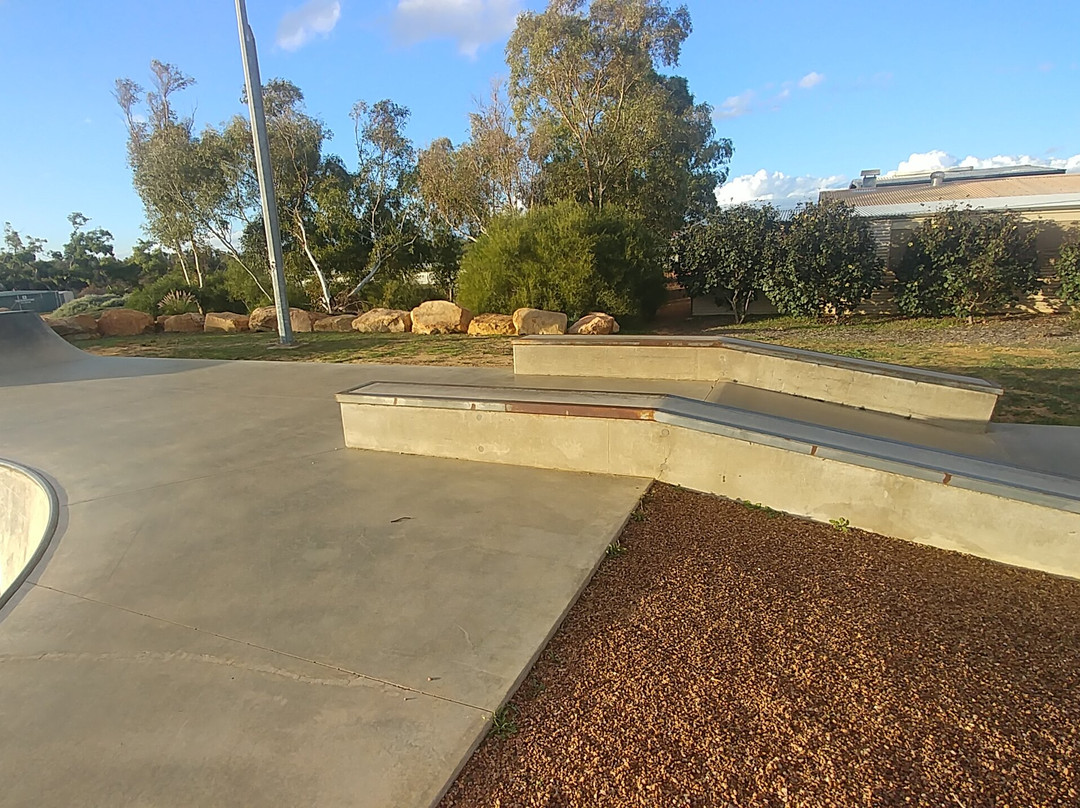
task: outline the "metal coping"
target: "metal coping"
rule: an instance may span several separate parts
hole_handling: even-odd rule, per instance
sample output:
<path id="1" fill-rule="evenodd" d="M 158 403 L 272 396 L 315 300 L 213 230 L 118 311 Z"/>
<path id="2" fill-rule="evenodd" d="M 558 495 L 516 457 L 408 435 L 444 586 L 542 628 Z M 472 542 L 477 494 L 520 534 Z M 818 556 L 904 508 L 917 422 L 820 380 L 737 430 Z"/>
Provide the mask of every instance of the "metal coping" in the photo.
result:
<path id="1" fill-rule="evenodd" d="M 679 348 L 684 347 L 723 348 L 799 361 L 807 361 L 821 365 L 870 373 L 915 382 L 923 382 L 1001 396 L 1003 389 L 983 379 L 849 357 L 729 337 L 681 337 L 612 335 L 596 336 L 561 336 L 531 335 L 515 339 L 513 344 L 576 346 L 664 347 Z"/>
<path id="2" fill-rule="evenodd" d="M 1080 513 L 1080 482 L 1007 464 L 888 439 L 754 412 L 673 395 L 601 392 L 551 389 L 482 387 L 463 385 L 429 385 L 412 382 L 372 382 L 336 395 L 340 404 L 391 406 L 626 420 L 651 421 L 842 462 L 1068 511 Z"/>

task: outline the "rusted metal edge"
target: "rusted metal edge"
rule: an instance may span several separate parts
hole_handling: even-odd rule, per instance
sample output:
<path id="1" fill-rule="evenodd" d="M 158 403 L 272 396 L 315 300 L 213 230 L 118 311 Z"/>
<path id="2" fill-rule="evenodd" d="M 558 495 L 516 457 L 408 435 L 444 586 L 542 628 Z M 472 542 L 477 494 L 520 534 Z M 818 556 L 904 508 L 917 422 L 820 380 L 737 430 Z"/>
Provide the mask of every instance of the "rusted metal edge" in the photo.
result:
<path id="1" fill-rule="evenodd" d="M 655 410 L 650 408 L 638 408 L 628 407 L 545 403 L 539 402 L 505 402 L 506 412 L 524 414 L 613 419 L 647 421 L 655 421 Z"/>

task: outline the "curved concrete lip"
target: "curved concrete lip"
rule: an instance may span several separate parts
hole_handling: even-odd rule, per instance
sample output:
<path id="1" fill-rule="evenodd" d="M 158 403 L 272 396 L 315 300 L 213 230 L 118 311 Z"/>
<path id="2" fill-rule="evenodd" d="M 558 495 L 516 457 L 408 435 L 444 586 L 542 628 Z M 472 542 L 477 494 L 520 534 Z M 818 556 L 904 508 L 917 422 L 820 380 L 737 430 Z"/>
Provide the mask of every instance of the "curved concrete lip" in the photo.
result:
<path id="1" fill-rule="evenodd" d="M 21 568 L 0 591 L 0 609 L 4 606 L 7 602 L 22 585 L 41 560 L 55 534 L 58 525 L 60 504 L 55 488 L 43 475 L 33 469 L 0 457 L 0 468 L 21 476 L 39 489 L 47 504 L 48 512 L 43 529 L 40 536 L 30 538 L 34 548 L 28 555 Z"/>

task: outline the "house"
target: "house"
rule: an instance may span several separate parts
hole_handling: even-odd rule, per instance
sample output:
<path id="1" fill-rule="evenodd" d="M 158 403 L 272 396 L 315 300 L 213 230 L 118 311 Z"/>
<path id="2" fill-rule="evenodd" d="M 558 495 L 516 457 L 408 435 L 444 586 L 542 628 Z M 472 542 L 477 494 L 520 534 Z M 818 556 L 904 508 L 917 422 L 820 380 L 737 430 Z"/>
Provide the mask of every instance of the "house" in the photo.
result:
<path id="1" fill-rule="evenodd" d="M 888 273 L 897 266 L 910 239 L 910 233 L 922 221 L 938 211 L 952 207 L 982 211 L 1013 211 L 1039 226 L 1037 245 L 1044 284 L 1043 289 L 1020 303 L 1020 309 L 1044 312 L 1062 311 L 1067 307 L 1055 296 L 1059 285 L 1049 261 L 1059 250 L 1070 229 L 1080 227 L 1080 174 L 1067 174 L 1064 169 L 1023 165 L 983 169 L 964 167 L 928 172 L 882 176 L 878 170 L 865 171 L 847 189 L 820 192 L 819 199 L 839 200 L 853 206 L 858 214 L 871 220 L 873 232 Z M 890 312 L 891 296 L 884 292 L 877 294 L 866 312 Z"/>

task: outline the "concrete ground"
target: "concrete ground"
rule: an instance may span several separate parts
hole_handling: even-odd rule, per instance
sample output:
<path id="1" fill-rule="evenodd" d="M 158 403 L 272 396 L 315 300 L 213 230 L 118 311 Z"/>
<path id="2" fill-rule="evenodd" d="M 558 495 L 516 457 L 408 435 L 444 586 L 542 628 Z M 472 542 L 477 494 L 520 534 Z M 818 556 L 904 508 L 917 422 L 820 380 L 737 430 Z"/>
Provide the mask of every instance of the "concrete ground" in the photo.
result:
<path id="1" fill-rule="evenodd" d="M 44 559 L 0 614 L 0 806 L 215 805 L 425 806 L 438 797 L 591 575 L 647 484 L 643 481 L 345 450 L 335 393 L 374 378 L 487 384 L 506 382 L 507 370 L 82 358 L 75 361 L 0 375 L 0 453 L 50 476 L 62 498 L 61 528 Z M 683 394 L 704 397 L 708 387 L 665 385 Z"/>

